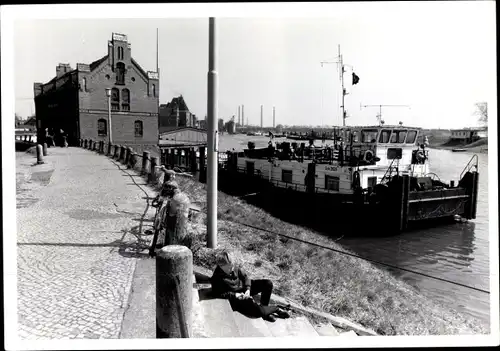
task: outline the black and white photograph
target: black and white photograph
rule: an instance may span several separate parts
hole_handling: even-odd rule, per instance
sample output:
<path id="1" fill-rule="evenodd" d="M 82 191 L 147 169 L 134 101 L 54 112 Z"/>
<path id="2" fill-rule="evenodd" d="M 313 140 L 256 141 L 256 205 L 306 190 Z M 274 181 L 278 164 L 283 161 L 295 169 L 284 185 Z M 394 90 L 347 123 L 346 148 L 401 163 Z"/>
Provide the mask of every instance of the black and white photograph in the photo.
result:
<path id="1" fill-rule="evenodd" d="M 1 7 L 2 156 L 5 350 L 135 349 L 412 347 L 419 346 L 499 346 L 498 204 L 496 6 L 494 1 L 99 4 L 8 5 Z"/>

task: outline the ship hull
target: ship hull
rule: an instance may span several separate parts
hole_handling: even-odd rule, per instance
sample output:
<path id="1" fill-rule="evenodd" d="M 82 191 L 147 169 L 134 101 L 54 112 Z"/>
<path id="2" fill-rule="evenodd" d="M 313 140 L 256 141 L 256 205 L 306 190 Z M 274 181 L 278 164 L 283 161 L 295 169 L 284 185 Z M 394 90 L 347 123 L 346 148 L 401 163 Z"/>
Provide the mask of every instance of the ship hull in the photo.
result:
<path id="1" fill-rule="evenodd" d="M 477 176 L 464 186 L 444 189 L 423 191 L 409 191 L 409 177 L 400 177 L 399 181 L 389 186 L 386 193 L 376 196 L 357 193 L 327 193 L 309 192 L 297 189 L 291 183 L 289 187 L 275 186 L 262 177 L 229 170 L 219 170 L 219 188 L 228 193 L 242 198 L 247 202 L 263 209 L 272 215 L 288 222 L 333 234 L 356 236 L 380 236 L 393 235 L 422 226 L 434 226 L 440 223 L 453 221 L 456 216 L 467 218 L 475 218 L 474 183 L 477 188 Z"/>

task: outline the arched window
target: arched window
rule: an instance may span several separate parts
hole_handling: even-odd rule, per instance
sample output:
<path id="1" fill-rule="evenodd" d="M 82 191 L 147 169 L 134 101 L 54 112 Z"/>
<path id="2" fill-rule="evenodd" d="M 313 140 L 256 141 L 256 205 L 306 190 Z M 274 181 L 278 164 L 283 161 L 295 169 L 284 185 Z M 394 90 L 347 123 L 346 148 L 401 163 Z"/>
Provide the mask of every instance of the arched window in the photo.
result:
<path id="1" fill-rule="evenodd" d="M 128 89 L 122 89 L 122 110 L 125 111 L 130 111 L 130 93 Z"/>
<path id="2" fill-rule="evenodd" d="M 81 87 L 83 91 L 87 91 L 87 82 L 86 78 L 83 78 L 82 81 L 82 87 Z"/>
<path id="3" fill-rule="evenodd" d="M 152 84 L 152 96 L 155 97 L 156 97 L 156 89 L 155 84 Z"/>
<path id="4" fill-rule="evenodd" d="M 118 47 L 118 59 L 121 60 L 123 59 L 123 47 Z"/>
<path id="5" fill-rule="evenodd" d="M 112 88 L 111 93 L 111 109 L 114 111 L 118 111 L 120 106 L 119 90 L 116 88 Z"/>
<path id="6" fill-rule="evenodd" d="M 107 134 L 107 121 L 104 119 L 99 119 L 98 122 L 98 136 L 106 136 Z"/>
<path id="7" fill-rule="evenodd" d="M 137 120 L 134 122 L 135 136 L 136 137 L 142 137 L 143 135 L 143 125 L 142 121 Z"/>
<path id="8" fill-rule="evenodd" d="M 125 65 L 123 62 L 119 62 L 116 66 L 116 84 L 121 84 L 121 85 L 125 84 Z"/>

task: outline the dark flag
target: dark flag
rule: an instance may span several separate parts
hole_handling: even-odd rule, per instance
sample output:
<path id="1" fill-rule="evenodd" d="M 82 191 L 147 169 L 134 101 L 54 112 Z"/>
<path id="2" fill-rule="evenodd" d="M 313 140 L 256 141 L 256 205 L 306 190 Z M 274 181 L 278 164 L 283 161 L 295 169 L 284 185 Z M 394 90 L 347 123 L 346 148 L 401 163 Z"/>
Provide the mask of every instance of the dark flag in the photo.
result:
<path id="1" fill-rule="evenodd" d="M 352 85 L 358 84 L 360 78 L 353 72 L 352 75 Z"/>

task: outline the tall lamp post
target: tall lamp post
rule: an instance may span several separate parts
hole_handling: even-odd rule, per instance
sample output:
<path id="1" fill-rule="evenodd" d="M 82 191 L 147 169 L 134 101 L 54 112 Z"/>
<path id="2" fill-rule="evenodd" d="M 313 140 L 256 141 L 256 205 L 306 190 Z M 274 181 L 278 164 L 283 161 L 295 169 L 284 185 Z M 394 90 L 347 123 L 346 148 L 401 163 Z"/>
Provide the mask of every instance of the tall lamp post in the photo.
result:
<path id="1" fill-rule="evenodd" d="M 217 248 L 217 195 L 218 147 L 218 127 L 217 123 L 218 111 L 218 102 L 217 98 L 218 88 L 217 57 L 216 24 L 215 18 L 211 17 L 209 20 L 209 57 L 208 86 L 207 117 L 208 126 L 207 155 L 207 219 L 207 244 L 208 248 Z"/>
<path id="2" fill-rule="evenodd" d="M 111 114 L 111 88 L 106 88 L 106 95 L 108 99 L 108 116 L 109 134 L 109 145 L 113 144 L 112 143 L 112 133 Z"/>

